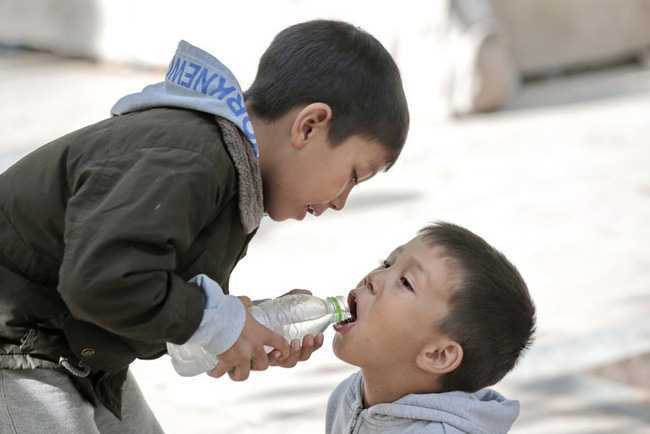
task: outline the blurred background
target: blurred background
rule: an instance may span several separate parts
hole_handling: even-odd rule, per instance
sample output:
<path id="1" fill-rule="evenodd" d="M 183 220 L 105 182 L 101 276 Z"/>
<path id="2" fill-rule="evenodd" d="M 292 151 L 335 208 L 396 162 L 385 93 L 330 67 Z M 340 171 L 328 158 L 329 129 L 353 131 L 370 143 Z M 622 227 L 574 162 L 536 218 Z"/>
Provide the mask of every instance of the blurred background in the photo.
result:
<path id="1" fill-rule="evenodd" d="M 332 0 L 325 2 L 294 0 L 224 2 L 145 0 L 0 0 L 0 172 L 25 154 L 59 136 L 108 117 L 111 106 L 119 97 L 161 80 L 180 38 L 213 53 L 233 71 L 245 90 L 253 80 L 259 58 L 275 34 L 290 24 L 316 18 L 333 18 L 352 22 L 376 36 L 394 56 L 401 70 L 413 120 L 407 145 L 396 167 L 353 192 L 345 211 L 299 222 L 275 223 L 265 220 L 246 257 L 231 278 L 231 292 L 260 299 L 279 295 L 293 288 L 307 288 L 321 296 L 347 293 L 382 258 L 431 220 L 446 220 L 466 226 L 503 251 L 521 270 L 537 303 L 539 324 L 536 344 L 497 389 L 522 402 L 522 413 L 512 432 L 520 434 L 579 433 L 650 433 L 650 0 L 436 0 L 405 2 Z M 318 433 L 324 430 L 325 405 L 332 388 L 355 370 L 332 355 L 330 330 L 324 348 L 292 371 L 276 368 L 252 375 L 244 384 L 204 376 L 188 379 L 176 376 L 166 356 L 156 361 L 136 362 L 133 369 L 152 408 L 168 433 Z"/>

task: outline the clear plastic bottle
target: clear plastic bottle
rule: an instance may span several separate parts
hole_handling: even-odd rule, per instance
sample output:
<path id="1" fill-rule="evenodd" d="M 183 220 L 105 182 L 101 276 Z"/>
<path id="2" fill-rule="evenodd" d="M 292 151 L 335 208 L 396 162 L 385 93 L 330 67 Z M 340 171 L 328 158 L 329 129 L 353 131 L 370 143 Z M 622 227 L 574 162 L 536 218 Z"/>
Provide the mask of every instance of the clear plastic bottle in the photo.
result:
<path id="1" fill-rule="evenodd" d="M 323 332 L 330 325 L 344 320 L 350 317 L 350 312 L 346 297 L 340 296 L 323 299 L 315 296 L 303 294 L 294 294 L 270 300 L 265 300 L 249 308 L 251 315 L 261 324 L 284 337 L 289 342 L 295 339 L 301 339 L 307 335 L 317 335 Z M 217 365 L 218 359 L 217 355 L 211 354 L 199 345 L 187 343 L 182 345 L 167 343 L 167 349 L 175 369 L 180 376 L 194 376 L 211 370 Z M 267 347 L 268 352 L 273 348 Z"/>

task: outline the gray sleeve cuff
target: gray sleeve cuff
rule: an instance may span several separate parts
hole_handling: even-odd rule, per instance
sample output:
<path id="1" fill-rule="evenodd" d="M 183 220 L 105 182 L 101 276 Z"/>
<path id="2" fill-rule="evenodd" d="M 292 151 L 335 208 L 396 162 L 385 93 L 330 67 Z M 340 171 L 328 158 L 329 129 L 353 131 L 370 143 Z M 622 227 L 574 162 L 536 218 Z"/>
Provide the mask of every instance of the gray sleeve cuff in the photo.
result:
<path id="1" fill-rule="evenodd" d="M 206 305 L 200 325 L 188 342 L 200 345 L 211 354 L 218 355 L 226 351 L 237 341 L 244 327 L 247 312 L 238 297 L 224 294 L 219 284 L 205 275 L 194 276 L 190 281 L 203 289 L 206 296 Z"/>

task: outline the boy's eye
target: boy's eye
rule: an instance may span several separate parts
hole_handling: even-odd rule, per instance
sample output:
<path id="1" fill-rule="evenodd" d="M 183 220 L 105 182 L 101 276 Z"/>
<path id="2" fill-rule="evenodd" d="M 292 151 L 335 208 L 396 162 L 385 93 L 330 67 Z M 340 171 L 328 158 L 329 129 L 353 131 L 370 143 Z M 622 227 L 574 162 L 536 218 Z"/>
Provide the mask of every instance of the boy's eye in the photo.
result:
<path id="1" fill-rule="evenodd" d="M 405 287 L 411 291 L 413 291 L 413 288 L 411 284 L 408 280 L 407 278 L 403 277 L 400 278 L 400 283 Z"/>

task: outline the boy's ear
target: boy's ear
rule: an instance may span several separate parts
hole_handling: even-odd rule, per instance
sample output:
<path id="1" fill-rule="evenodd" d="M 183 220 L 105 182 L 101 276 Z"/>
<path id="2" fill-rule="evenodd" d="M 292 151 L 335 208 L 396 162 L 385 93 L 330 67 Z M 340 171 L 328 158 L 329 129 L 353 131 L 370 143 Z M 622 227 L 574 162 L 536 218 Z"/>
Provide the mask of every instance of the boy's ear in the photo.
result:
<path id="1" fill-rule="evenodd" d="M 454 341 L 446 338 L 444 341 L 435 343 L 427 344 L 416 357 L 416 365 L 421 369 L 427 372 L 438 375 L 450 373 L 460 366 L 464 354 L 461 345 Z"/>
<path id="2" fill-rule="evenodd" d="M 293 123 L 291 130 L 291 141 L 294 148 L 301 149 L 307 145 L 317 134 L 327 134 L 329 129 L 329 125 L 332 118 L 332 108 L 327 104 L 318 102 L 307 105 L 303 109 L 299 111 Z"/>

